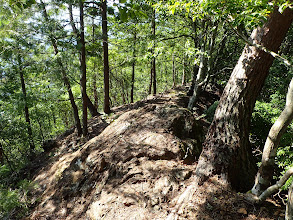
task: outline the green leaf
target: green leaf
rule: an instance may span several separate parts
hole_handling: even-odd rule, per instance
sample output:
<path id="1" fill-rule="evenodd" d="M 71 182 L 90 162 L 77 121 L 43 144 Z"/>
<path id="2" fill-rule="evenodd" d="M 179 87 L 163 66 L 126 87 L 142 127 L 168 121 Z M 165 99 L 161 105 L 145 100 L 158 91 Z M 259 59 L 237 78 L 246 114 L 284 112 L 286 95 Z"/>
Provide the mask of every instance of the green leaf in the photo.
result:
<path id="1" fill-rule="evenodd" d="M 122 8 L 120 11 L 121 19 L 123 22 L 127 21 L 128 15 L 125 8 Z"/>

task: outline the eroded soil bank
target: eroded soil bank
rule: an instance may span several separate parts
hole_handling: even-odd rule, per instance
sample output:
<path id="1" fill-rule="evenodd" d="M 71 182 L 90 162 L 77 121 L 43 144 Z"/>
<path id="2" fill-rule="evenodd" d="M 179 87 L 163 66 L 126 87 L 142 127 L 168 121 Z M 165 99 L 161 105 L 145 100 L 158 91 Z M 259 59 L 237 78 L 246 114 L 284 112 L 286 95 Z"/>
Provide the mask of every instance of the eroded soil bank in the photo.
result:
<path id="1" fill-rule="evenodd" d="M 193 181 L 193 177 L 205 132 L 209 123 L 201 115 L 219 97 L 211 89 L 202 93 L 194 114 L 186 109 L 188 98 L 184 87 L 133 104 L 122 106 L 113 110 L 113 114 L 108 117 L 100 116 L 91 119 L 89 125 L 90 134 L 88 138 L 78 138 L 73 130 L 61 136 L 41 155 L 34 162 L 39 168 L 32 171 L 33 180 L 36 184 L 36 189 L 30 193 L 33 205 L 31 213 L 26 219 L 165 219 L 171 213 L 178 198 Z M 216 179 L 212 179 L 205 184 L 193 190 L 191 198 L 181 210 L 178 218 L 183 219 L 281 219 L 284 212 L 283 208 L 275 204 L 266 203 L 264 207 L 257 207 L 246 202 L 242 196 L 224 187 Z"/>

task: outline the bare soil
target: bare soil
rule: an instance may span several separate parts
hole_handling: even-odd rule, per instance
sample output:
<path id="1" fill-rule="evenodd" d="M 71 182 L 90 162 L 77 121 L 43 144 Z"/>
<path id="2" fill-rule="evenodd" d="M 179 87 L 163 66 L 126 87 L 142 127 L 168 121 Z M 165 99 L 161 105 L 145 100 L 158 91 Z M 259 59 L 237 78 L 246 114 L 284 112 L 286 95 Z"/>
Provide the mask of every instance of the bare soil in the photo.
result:
<path id="1" fill-rule="evenodd" d="M 174 213 L 179 213 L 178 219 L 267 219 L 284 219 L 284 206 L 273 200 L 269 200 L 261 206 L 257 206 L 246 201 L 244 195 L 236 192 L 224 185 L 217 178 L 211 179 L 201 186 L 193 186 L 196 161 L 200 153 L 200 147 L 209 124 L 204 118 L 200 117 L 209 106 L 219 98 L 220 91 L 215 88 L 209 88 L 203 92 L 193 114 L 185 108 L 188 102 L 184 86 L 136 103 L 122 106 L 113 109 L 111 115 L 92 118 L 89 123 L 90 135 L 86 138 L 78 138 L 74 129 L 57 138 L 53 145 L 35 159 L 31 167 L 31 176 L 36 186 L 30 196 L 32 203 L 30 215 L 24 218 L 33 220 L 62 219 L 166 219 Z M 178 210 L 176 207 L 184 192 L 188 194 L 187 200 Z"/>

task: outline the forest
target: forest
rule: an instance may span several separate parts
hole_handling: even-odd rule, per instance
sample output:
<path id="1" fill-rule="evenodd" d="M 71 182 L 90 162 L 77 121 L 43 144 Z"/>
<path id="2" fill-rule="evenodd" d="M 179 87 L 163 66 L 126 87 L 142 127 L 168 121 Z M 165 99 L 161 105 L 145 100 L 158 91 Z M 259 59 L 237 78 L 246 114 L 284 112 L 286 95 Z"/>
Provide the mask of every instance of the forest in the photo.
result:
<path id="1" fill-rule="evenodd" d="M 51 219 L 35 214 L 39 204 L 47 204 L 40 191 L 50 192 L 48 187 L 43 189 L 40 182 L 35 181 L 51 160 L 60 163 L 64 145 L 67 150 L 65 155 L 79 159 L 71 159 L 67 168 L 56 169 L 54 175 L 55 189 L 62 186 L 70 169 L 79 175 L 76 185 L 67 186 L 75 192 L 62 191 L 63 200 L 68 201 L 80 192 L 80 197 L 92 198 L 86 209 L 73 216 L 73 208 L 67 208 L 67 217 L 61 218 L 62 213 L 53 219 L 112 219 L 91 213 L 95 204 L 92 200 L 110 185 L 114 188 L 124 184 L 138 173 L 146 175 L 144 169 L 131 175 L 132 163 L 123 168 L 131 159 L 123 159 L 131 147 L 136 159 L 147 158 L 143 163 L 155 160 L 154 166 L 160 167 L 159 160 L 172 162 L 177 161 L 173 168 L 190 170 L 190 177 L 184 177 L 180 188 L 181 176 L 167 191 L 154 205 L 149 195 L 150 205 L 143 208 L 159 207 L 156 211 L 161 214 L 167 206 L 165 215 L 138 219 L 218 219 L 209 202 L 203 214 L 191 215 L 192 211 L 186 208 L 195 198 L 194 192 L 207 184 L 213 184 L 214 196 L 219 189 L 226 190 L 243 195 L 246 201 L 261 208 L 268 199 L 279 201 L 284 213 L 273 217 L 253 218 L 246 212 L 253 208 L 237 207 L 238 216 L 230 219 L 293 219 L 293 88 L 293 0 L 191 0 L 11 0 L 0 0 L 0 207 L 0 219 Z M 77 168 L 73 165 L 87 163 L 95 155 L 105 155 L 94 163 L 101 168 L 88 168 L 99 171 L 89 171 L 85 168 Z M 153 141 L 140 143 L 135 139 L 129 140 L 150 126 L 153 136 L 147 136 Z M 94 182 L 99 192 L 83 194 L 84 187 Z M 171 131 L 165 146 L 157 134 L 161 132 L 158 124 L 163 127 L 162 135 Z M 188 147 L 177 151 L 170 145 L 172 141 Z M 164 149 L 164 155 L 148 147 L 153 146 Z M 192 158 L 185 169 L 181 163 L 187 158 Z M 126 201 L 123 207 L 135 207 L 132 202 Z M 107 159 L 105 151 L 116 148 Z M 175 98 L 185 103 L 170 104 Z M 130 213 L 125 218 L 120 214 L 116 219 L 129 219 Z M 77 148 L 73 152 L 68 150 L 76 143 Z M 174 198 L 166 199 L 173 189 Z M 115 185 L 120 174 L 123 181 Z M 70 182 L 76 182 L 73 173 Z M 113 166 L 121 163 L 121 169 Z M 162 107 L 160 101 L 167 105 Z M 202 129 L 194 128 L 203 125 Z M 192 123 L 192 129 L 187 128 Z"/>

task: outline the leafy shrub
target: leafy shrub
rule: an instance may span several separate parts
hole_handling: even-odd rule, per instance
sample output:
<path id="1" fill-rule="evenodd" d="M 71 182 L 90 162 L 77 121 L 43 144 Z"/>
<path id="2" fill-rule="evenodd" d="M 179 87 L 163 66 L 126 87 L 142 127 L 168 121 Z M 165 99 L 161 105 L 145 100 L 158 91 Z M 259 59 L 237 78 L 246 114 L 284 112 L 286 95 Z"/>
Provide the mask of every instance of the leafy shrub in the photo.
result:
<path id="1" fill-rule="evenodd" d="M 34 185 L 29 181 L 25 179 L 25 180 L 20 181 L 16 186 L 18 187 L 16 189 L 12 189 L 6 186 L 2 185 L 0 185 L 0 219 L 20 219 L 26 214 L 28 210 L 28 206 L 29 202 L 27 196 L 28 193 Z"/>
<path id="2" fill-rule="evenodd" d="M 265 102 L 257 101 L 255 107 L 252 117 L 251 128 L 251 139 L 255 147 L 262 151 L 269 131 L 274 122 L 276 121 L 285 105 L 284 101 L 285 97 L 276 92 L 277 93 L 270 96 L 270 102 Z M 291 124 L 283 135 L 280 142 L 277 152 L 276 161 L 276 165 L 277 169 L 275 174 L 274 179 L 279 180 L 288 169 L 293 166 L 293 122 Z M 290 178 L 282 189 L 287 190 L 291 183 L 293 178 Z"/>

